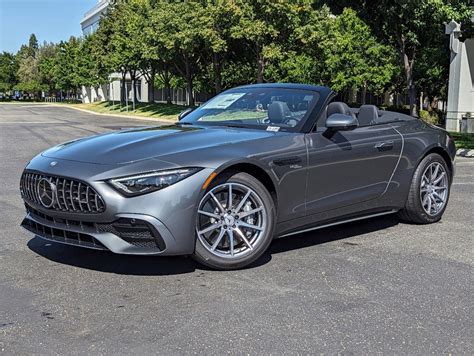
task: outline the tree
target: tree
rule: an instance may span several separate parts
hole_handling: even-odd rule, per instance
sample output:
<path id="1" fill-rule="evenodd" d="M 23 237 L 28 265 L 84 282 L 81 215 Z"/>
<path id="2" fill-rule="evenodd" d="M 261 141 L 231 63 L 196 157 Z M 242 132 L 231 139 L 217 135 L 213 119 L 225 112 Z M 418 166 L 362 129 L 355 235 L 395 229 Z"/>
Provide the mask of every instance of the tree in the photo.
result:
<path id="1" fill-rule="evenodd" d="M 38 49 L 38 42 L 35 33 L 31 34 L 29 38 L 28 45 L 23 44 L 17 54 L 18 56 L 22 58 L 31 57 L 35 57 L 36 53 Z"/>
<path id="2" fill-rule="evenodd" d="M 31 33 L 28 46 L 22 45 L 16 56 L 18 61 L 18 70 L 17 72 L 19 83 L 15 86 L 16 90 L 20 90 L 34 93 L 39 96 L 39 93 L 45 88 L 41 84 L 41 80 L 39 72 L 37 55 L 38 53 L 38 42 L 35 35 Z"/>
<path id="3" fill-rule="evenodd" d="M 183 78 L 186 83 L 187 106 L 195 106 L 194 91 L 194 83 L 195 79 L 198 74 L 202 64 L 203 56 L 202 47 L 203 49 L 201 33 L 203 24 L 200 19 L 204 12 L 202 4 L 195 2 L 181 2 L 171 3 L 165 2 L 158 5 L 153 12 L 154 21 L 155 36 L 161 38 L 162 44 L 166 52 L 172 54 L 171 62 L 175 73 Z"/>
<path id="4" fill-rule="evenodd" d="M 145 78 L 150 85 L 149 96 L 150 101 L 154 102 L 154 86 L 156 74 L 164 79 L 165 85 L 167 89 L 167 102 L 171 104 L 169 76 L 169 69 L 171 60 L 170 51 L 166 49 L 162 40 L 159 36 L 156 36 L 154 18 L 154 11 L 161 11 L 154 5 L 161 6 L 161 4 L 145 0 L 130 0 L 125 6 L 123 10 L 127 12 L 127 31 L 132 40 L 130 51 L 135 54 L 136 63 L 140 76 Z"/>
<path id="5" fill-rule="evenodd" d="M 423 49 L 418 56 L 417 61 L 417 65 L 414 69 L 414 78 L 416 78 L 415 84 L 420 97 L 420 101 L 424 101 L 425 97 L 434 105 L 437 98 L 447 98 L 447 91 L 449 72 L 449 65 L 450 55 L 449 50 L 445 43 L 439 43 L 439 48 L 432 45 Z M 441 42 L 434 39 L 432 39 L 437 42 Z M 419 110 L 423 109 L 421 106 Z"/>
<path id="6" fill-rule="evenodd" d="M 137 62 L 130 50 L 130 41 L 134 40 L 129 35 L 127 31 L 127 22 L 126 1 L 121 0 L 111 4 L 105 16 L 101 18 L 99 27 L 96 33 L 96 38 L 93 51 L 97 57 L 101 59 L 110 72 L 117 72 L 121 73 L 122 80 L 121 95 L 121 101 L 123 105 L 127 94 L 126 80 L 127 74 L 136 72 L 137 68 Z"/>
<path id="7" fill-rule="evenodd" d="M 35 97 L 38 97 L 38 93 L 42 91 L 47 90 L 47 86 L 43 84 L 36 80 L 32 80 L 32 81 L 25 82 L 21 82 L 17 84 L 12 89 L 17 90 L 26 93 L 30 93 L 35 94 Z"/>
<path id="8" fill-rule="evenodd" d="M 397 50 L 400 60 L 401 67 L 404 73 L 407 92 L 409 97 L 410 113 L 416 117 L 416 100 L 415 65 L 421 51 L 432 43 L 434 38 L 443 36 L 443 22 L 459 18 L 464 18 L 467 8 L 462 0 L 445 1 L 441 0 L 350 0 L 334 0 L 329 2 L 335 11 L 340 11 L 345 7 L 352 7 L 367 24 L 369 24 L 380 41 L 392 46 Z"/>
<path id="9" fill-rule="evenodd" d="M 4 51 L 4 52 L 0 54 L 0 82 L 1 88 L 0 90 L 5 91 L 9 90 L 17 83 L 17 79 L 18 63 L 17 58 L 13 54 Z"/>
<path id="10" fill-rule="evenodd" d="M 240 39 L 245 48 L 252 53 L 257 72 L 257 83 L 262 83 L 265 79 L 265 68 L 270 60 L 281 57 L 282 45 L 288 42 L 289 35 L 293 27 L 291 22 L 299 6 L 297 3 L 287 2 L 276 2 L 258 1 L 250 2 L 241 0 L 237 2 L 237 9 L 238 23 L 232 29 L 232 37 L 236 39 Z"/>
<path id="11" fill-rule="evenodd" d="M 34 33 L 30 35 L 28 47 L 31 52 L 30 53 L 31 56 L 35 56 L 36 52 L 37 51 L 39 47 L 38 45 L 38 41 L 35 34 Z"/>
<path id="12" fill-rule="evenodd" d="M 329 84 L 334 90 L 339 91 L 350 88 L 355 92 L 362 89 L 362 104 L 365 104 L 366 90 L 381 94 L 396 72 L 396 54 L 390 46 L 380 44 L 373 35 L 370 29 L 357 15 L 352 9 L 346 8 L 340 15 L 331 20 L 331 29 L 326 38 L 319 43 L 324 54 L 325 70 L 330 73 Z"/>
<path id="13" fill-rule="evenodd" d="M 55 71 L 57 52 L 57 45 L 50 43 L 45 42 L 42 46 L 37 49 L 37 56 L 38 74 L 40 83 L 47 85 L 49 92 L 53 91 L 56 87 L 56 69 Z"/>
<path id="14" fill-rule="evenodd" d="M 332 16 L 327 7 L 322 7 L 316 10 L 311 9 L 307 14 L 300 19 L 289 42 L 293 44 L 291 48 L 287 48 L 286 53 L 283 53 L 283 58 L 276 61 L 277 67 L 271 71 L 279 73 L 271 75 L 275 80 L 293 82 L 309 83 L 323 85 L 329 85 L 331 77 L 325 65 L 327 52 L 326 46 L 321 43 L 329 43 L 332 49 L 334 47 L 331 32 L 333 32 L 333 22 Z"/>
<path id="15" fill-rule="evenodd" d="M 362 100 L 364 101 L 366 89 L 372 92 L 381 92 L 391 80 L 396 70 L 395 59 L 396 55 L 390 46 L 380 44 L 372 33 L 370 29 L 357 15 L 352 9 L 346 9 L 338 16 L 332 15 L 327 7 L 316 9 L 300 7 L 298 12 L 292 18 L 293 28 L 288 31 L 288 40 L 280 46 L 281 50 L 277 60 L 269 60 L 267 64 L 266 75 L 273 80 L 278 81 L 310 83 L 329 86 L 336 91 L 344 92 L 350 90 L 355 94 L 359 90 L 363 91 Z"/>
<path id="16" fill-rule="evenodd" d="M 56 87 L 56 89 L 63 91 L 68 93 L 74 89 L 74 72 L 73 65 L 76 59 L 77 49 L 78 45 L 78 41 L 75 37 L 71 37 L 68 41 L 61 41 L 58 45 L 57 51 L 57 55 L 55 61 L 54 72 Z"/>
<path id="17" fill-rule="evenodd" d="M 109 74 L 106 67 L 100 62 L 101 58 L 96 56 L 94 50 L 95 40 L 96 42 L 95 34 L 91 34 L 80 40 L 76 49 L 76 53 L 73 70 L 75 74 L 75 77 L 73 83 L 79 86 L 90 86 L 97 87 L 105 83 L 107 83 Z"/>
<path id="18" fill-rule="evenodd" d="M 210 64 L 212 74 L 211 77 L 214 83 L 214 90 L 216 94 L 221 93 L 223 83 L 222 74 L 225 63 L 232 54 L 232 46 L 238 45 L 232 38 L 232 28 L 237 25 L 237 13 L 239 8 L 235 2 L 208 2 L 201 18 L 202 23 L 201 34 L 203 41 L 203 46 L 205 61 Z"/>

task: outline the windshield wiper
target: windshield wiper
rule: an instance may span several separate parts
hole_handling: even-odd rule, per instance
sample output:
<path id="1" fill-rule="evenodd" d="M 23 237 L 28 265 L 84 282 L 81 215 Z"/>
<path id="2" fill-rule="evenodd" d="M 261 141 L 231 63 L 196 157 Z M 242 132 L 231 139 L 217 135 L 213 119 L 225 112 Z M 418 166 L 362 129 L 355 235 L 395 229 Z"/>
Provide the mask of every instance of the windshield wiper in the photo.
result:
<path id="1" fill-rule="evenodd" d="M 175 123 L 178 125 L 182 125 L 184 126 L 187 125 L 193 125 L 193 123 L 189 122 L 183 122 L 179 121 Z"/>

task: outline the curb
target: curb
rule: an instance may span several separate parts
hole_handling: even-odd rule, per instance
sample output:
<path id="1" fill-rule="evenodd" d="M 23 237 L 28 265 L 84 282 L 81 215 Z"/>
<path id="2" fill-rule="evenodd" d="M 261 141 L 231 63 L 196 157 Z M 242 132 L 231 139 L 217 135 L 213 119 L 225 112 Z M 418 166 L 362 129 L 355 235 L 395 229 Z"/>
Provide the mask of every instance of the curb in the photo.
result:
<path id="1" fill-rule="evenodd" d="M 46 103 L 41 105 L 52 106 L 57 107 L 68 108 L 96 115 L 103 116 L 110 116 L 115 117 L 135 119 L 145 121 L 154 121 L 158 123 L 165 124 L 172 124 L 179 120 L 174 121 L 162 120 L 150 117 L 139 116 L 135 115 L 128 115 L 108 113 L 99 113 L 91 110 L 75 107 L 71 105 L 63 104 Z"/>
<path id="2" fill-rule="evenodd" d="M 474 158 L 474 149 L 458 149 L 456 152 L 456 156 L 470 158 Z"/>

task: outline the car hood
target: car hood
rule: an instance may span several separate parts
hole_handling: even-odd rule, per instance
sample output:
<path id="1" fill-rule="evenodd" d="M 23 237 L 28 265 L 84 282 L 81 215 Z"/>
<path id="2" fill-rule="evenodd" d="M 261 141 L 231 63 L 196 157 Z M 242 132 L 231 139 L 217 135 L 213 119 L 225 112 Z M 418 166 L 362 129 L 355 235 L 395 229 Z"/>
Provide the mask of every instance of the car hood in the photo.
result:
<path id="1" fill-rule="evenodd" d="M 222 127 L 217 126 L 209 127 L 191 127 L 177 126 L 150 127 L 119 131 L 80 139 L 64 143 L 54 147 L 42 153 L 44 157 L 99 164 L 124 164 L 149 159 L 158 159 L 168 155 L 246 141 L 260 139 L 271 136 L 277 133 L 258 130 Z"/>

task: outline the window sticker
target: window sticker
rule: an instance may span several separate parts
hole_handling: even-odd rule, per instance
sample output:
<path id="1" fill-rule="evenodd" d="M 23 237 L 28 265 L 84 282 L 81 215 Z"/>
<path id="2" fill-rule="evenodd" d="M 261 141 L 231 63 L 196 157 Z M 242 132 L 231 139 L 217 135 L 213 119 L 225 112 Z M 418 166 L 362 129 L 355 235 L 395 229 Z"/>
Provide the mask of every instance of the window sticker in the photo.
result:
<path id="1" fill-rule="evenodd" d="M 268 126 L 266 130 L 266 131 L 277 132 L 280 130 L 280 127 L 276 126 Z"/>
<path id="2" fill-rule="evenodd" d="M 201 108 L 208 109 L 226 109 L 236 101 L 246 94 L 247 93 L 230 93 L 228 94 L 222 94 L 213 99 L 208 103 Z"/>

